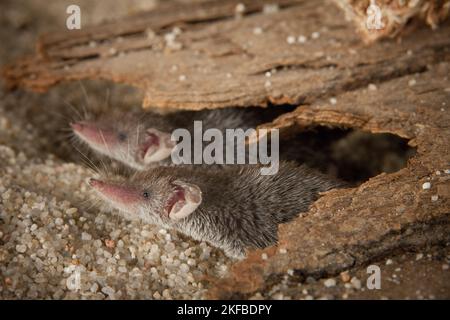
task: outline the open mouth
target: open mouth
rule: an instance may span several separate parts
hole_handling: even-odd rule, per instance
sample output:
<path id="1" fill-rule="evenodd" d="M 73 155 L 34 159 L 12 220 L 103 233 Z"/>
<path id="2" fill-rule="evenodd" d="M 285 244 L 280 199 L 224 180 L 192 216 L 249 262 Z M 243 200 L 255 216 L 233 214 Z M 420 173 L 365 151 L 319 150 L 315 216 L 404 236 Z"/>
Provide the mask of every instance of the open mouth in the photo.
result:
<path id="1" fill-rule="evenodd" d="M 182 210 L 186 203 L 185 193 L 183 188 L 179 186 L 175 186 L 175 191 L 168 201 L 167 201 L 165 209 L 166 213 L 169 217 L 173 214 L 178 212 Z"/>
<path id="2" fill-rule="evenodd" d="M 146 133 L 146 137 L 144 142 L 140 147 L 140 156 L 144 163 L 149 163 L 158 162 L 163 160 L 169 157 L 171 153 L 175 143 L 170 140 L 170 134 L 165 133 L 155 129 L 148 129 Z"/>
<path id="3" fill-rule="evenodd" d="M 147 138 L 140 148 L 140 155 L 143 160 L 146 156 L 148 156 L 154 154 L 159 148 L 160 144 L 160 140 L 158 136 L 154 133 L 147 133 Z"/>
<path id="4" fill-rule="evenodd" d="M 202 197 L 201 190 L 195 185 L 176 180 L 172 184 L 174 188 L 171 196 L 166 203 L 165 208 L 165 212 L 171 220 L 178 220 L 184 218 L 188 216 L 196 210 L 202 201 Z"/>

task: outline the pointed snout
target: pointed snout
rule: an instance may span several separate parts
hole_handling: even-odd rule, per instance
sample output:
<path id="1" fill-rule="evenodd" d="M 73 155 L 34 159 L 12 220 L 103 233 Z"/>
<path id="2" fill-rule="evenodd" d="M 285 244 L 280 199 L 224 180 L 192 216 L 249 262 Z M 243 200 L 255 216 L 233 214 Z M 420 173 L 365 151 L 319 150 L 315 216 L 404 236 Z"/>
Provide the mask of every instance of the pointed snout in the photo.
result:
<path id="1" fill-rule="evenodd" d="M 84 140 L 89 143 L 92 143 L 98 145 L 112 145 L 117 142 L 117 138 L 113 130 L 99 127 L 96 123 L 93 122 L 83 121 L 71 123 L 69 124 L 76 135 Z"/>
<path id="2" fill-rule="evenodd" d="M 139 190 L 133 187 L 125 185 L 120 185 L 112 183 L 106 182 L 93 178 L 91 178 L 88 183 L 93 188 L 98 192 L 111 201 L 120 204 L 127 205 L 131 205 L 143 200 L 142 199 L 141 194 Z"/>
<path id="3" fill-rule="evenodd" d="M 75 133 L 84 134 L 94 131 L 98 131 L 98 130 L 95 125 L 86 121 L 79 121 L 81 122 L 76 122 L 70 123 L 70 126 Z"/>

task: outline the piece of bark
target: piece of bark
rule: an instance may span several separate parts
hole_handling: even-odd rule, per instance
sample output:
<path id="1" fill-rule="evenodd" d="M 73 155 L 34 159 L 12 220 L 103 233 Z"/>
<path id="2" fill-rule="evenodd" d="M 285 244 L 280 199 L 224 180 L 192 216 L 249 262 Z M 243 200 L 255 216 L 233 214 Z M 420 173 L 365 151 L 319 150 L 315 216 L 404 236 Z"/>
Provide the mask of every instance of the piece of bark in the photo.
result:
<path id="1" fill-rule="evenodd" d="M 144 106 L 195 109 L 237 106 L 266 106 L 270 104 L 291 104 L 310 103 L 321 97 L 335 95 L 343 91 L 407 74 L 425 70 L 426 65 L 440 59 L 449 52 L 442 49 L 450 47 L 450 24 L 445 25 L 437 32 L 430 32 L 427 28 L 418 30 L 415 35 L 405 38 L 401 46 L 389 41 L 369 48 L 362 44 L 352 25 L 346 22 L 341 11 L 328 1 L 286 1 L 281 2 L 280 11 L 270 14 L 262 13 L 265 1 L 247 1 L 246 6 L 251 14 L 240 19 L 233 17 L 237 1 L 208 3 L 208 7 L 201 3 L 191 9 L 174 7 L 172 11 L 164 8 L 134 19 L 128 18 L 111 23 L 78 31 L 45 36 L 39 42 L 39 54 L 22 60 L 6 68 L 5 74 L 10 86 L 22 86 L 41 92 L 62 81 L 82 79 L 105 79 L 137 86 L 145 92 Z M 184 30 L 169 45 L 166 36 L 174 25 L 178 25 Z M 301 34 L 307 37 L 307 43 L 298 43 L 297 39 Z M 152 28 L 155 34 L 148 38 L 148 28 Z M 287 40 L 294 37 L 296 43 L 290 45 Z M 183 47 L 172 46 L 174 41 Z"/>
<path id="2" fill-rule="evenodd" d="M 387 0 L 334 0 L 337 5 L 343 9 L 348 20 L 352 20 L 362 35 L 363 40 L 368 43 L 384 38 L 397 36 L 403 31 L 408 22 L 412 20 L 423 21 L 427 23 L 431 28 L 435 29 L 448 17 L 450 9 L 450 0 L 407 0 L 403 1 Z M 375 15 L 377 11 L 380 13 L 379 20 Z"/>
<path id="3" fill-rule="evenodd" d="M 305 276 L 334 275 L 356 265 L 362 265 L 401 247 L 418 247 L 433 243 L 443 243 L 450 241 L 450 173 L 445 171 L 450 169 L 450 117 L 448 112 L 450 103 L 450 62 L 445 62 L 434 66 L 428 72 L 383 82 L 376 90 L 365 88 L 343 94 L 336 97 L 336 105 L 324 100 L 309 106 L 302 106 L 262 127 L 269 128 L 295 127 L 299 130 L 320 125 L 355 128 L 372 132 L 388 132 L 410 139 L 410 145 L 417 147 L 417 153 L 408 163 L 407 167 L 395 173 L 378 175 L 356 188 L 330 191 L 313 204 L 308 213 L 298 218 L 294 222 L 280 226 L 279 231 L 280 242 L 277 247 L 251 252 L 248 259 L 233 266 L 228 278 L 218 280 L 210 291 L 210 298 L 246 297 L 257 291 L 264 291 L 266 279 L 274 275 L 286 273 L 289 268 Z M 431 189 L 422 189 L 425 182 L 431 182 Z M 267 260 L 262 259 L 262 254 L 267 254 Z M 432 200 L 432 196 L 438 196 L 437 200 Z"/>

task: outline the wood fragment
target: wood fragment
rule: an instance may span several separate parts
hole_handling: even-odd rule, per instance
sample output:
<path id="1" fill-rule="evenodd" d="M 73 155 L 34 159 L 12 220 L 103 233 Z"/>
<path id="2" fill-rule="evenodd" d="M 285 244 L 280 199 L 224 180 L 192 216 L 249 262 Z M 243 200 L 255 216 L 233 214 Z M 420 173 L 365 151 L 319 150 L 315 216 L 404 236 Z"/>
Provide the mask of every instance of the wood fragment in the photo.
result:
<path id="1" fill-rule="evenodd" d="M 450 0 L 407 0 L 403 1 L 381 0 L 333 0 L 337 5 L 343 9 L 346 15 L 347 19 L 352 20 L 362 35 L 363 40 L 367 43 L 373 42 L 383 38 L 393 38 L 405 31 L 407 23 L 413 20 L 422 21 L 428 24 L 432 29 L 436 29 L 442 22 L 448 18 L 450 9 Z M 378 20 L 375 16 L 378 11 L 380 13 L 378 26 L 376 26 Z"/>
<path id="2" fill-rule="evenodd" d="M 228 298 L 250 294 L 265 288 L 265 281 L 270 275 L 286 273 L 288 269 L 298 270 L 305 275 L 336 275 L 356 265 L 362 265 L 378 257 L 383 256 L 398 248 L 422 246 L 433 243 L 444 243 L 450 241 L 450 199 L 444 190 L 450 190 L 450 175 L 437 175 L 436 171 L 442 171 L 450 165 L 449 125 L 450 83 L 450 62 L 437 64 L 427 72 L 383 82 L 375 93 L 365 88 L 343 94 L 337 97 L 338 104 L 333 105 L 328 102 L 319 102 L 309 106 L 300 106 L 294 111 L 285 115 L 262 127 L 269 128 L 282 128 L 286 126 L 298 126 L 302 129 L 320 125 L 345 126 L 373 132 L 388 132 L 410 139 L 410 144 L 418 148 L 417 153 L 409 162 L 407 167 L 393 174 L 382 174 L 373 178 L 356 188 L 328 192 L 315 203 L 307 214 L 279 228 L 280 246 L 252 252 L 247 260 L 234 265 L 228 278 L 217 280 L 210 292 L 211 298 Z M 422 184 L 431 180 L 431 190 L 423 190 Z M 417 86 L 411 88 L 408 83 L 413 77 L 417 82 Z M 439 194 L 440 202 L 431 200 L 431 194 Z M 261 256 L 264 252 L 269 258 L 262 262 Z M 280 253 L 280 248 L 286 249 L 286 254 Z"/>
<path id="3" fill-rule="evenodd" d="M 401 46 L 391 41 L 369 47 L 361 43 L 353 25 L 345 21 L 343 14 L 338 8 L 323 1 L 286 1 L 281 2 L 280 11 L 268 15 L 261 11 L 266 1 L 249 1 L 246 5 L 252 13 L 239 20 L 232 16 L 236 2 L 208 2 L 208 8 L 203 2 L 189 10 L 176 7 L 169 11 L 166 7 L 134 19 L 126 18 L 116 22 L 80 30 L 73 34 L 68 31 L 42 37 L 39 43 L 39 55 L 25 58 L 7 67 L 4 73 L 10 87 L 21 86 L 37 91 L 43 91 L 60 82 L 82 79 L 105 79 L 137 86 L 145 92 L 144 107 L 154 107 L 188 109 L 219 108 L 233 106 L 259 106 L 310 103 L 319 98 L 334 96 L 342 92 L 408 74 L 425 71 L 427 65 L 443 59 L 447 55 L 450 44 L 450 24 L 443 25 L 439 32 L 430 32 L 427 28 L 418 30 L 415 35 L 405 38 Z M 164 37 L 177 24 L 183 30 L 176 39 L 183 47 L 177 51 L 167 47 Z M 307 43 L 288 44 L 287 39 L 291 35 L 297 39 L 301 34 L 307 37 Z M 147 36 L 148 26 L 156 33 L 150 40 Z M 254 35 L 254 27 L 262 28 L 262 34 Z M 265 72 L 273 72 L 268 86 Z M 316 40 L 311 37 L 314 33 L 321 34 Z M 323 6 L 327 6 L 327 10 L 317 10 Z"/>

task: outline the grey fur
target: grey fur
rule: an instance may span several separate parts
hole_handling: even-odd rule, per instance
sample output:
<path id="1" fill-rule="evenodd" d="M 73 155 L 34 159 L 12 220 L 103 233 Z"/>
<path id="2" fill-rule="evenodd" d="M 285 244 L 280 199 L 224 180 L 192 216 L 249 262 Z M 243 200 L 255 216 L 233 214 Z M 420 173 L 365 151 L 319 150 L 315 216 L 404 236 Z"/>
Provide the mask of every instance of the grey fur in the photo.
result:
<path id="1" fill-rule="evenodd" d="M 116 160 L 128 166 L 138 170 L 142 170 L 161 165 L 171 165 L 172 161 L 170 157 L 158 162 L 144 164 L 140 154 L 140 148 L 145 142 L 146 133 L 147 129 L 156 129 L 169 135 L 176 129 L 180 128 L 184 128 L 193 133 L 193 129 L 194 121 L 198 120 L 202 121 L 203 131 L 213 127 L 223 132 L 227 129 L 233 129 L 240 128 L 244 130 L 251 128 L 256 128 L 257 125 L 270 121 L 274 118 L 282 113 L 281 108 L 276 109 L 264 110 L 260 108 L 249 107 L 247 108 L 231 108 L 210 110 L 192 111 L 180 111 L 164 115 L 151 112 L 144 112 L 124 113 L 112 112 L 99 115 L 96 119 L 86 119 L 100 129 L 114 133 L 120 141 L 113 146 L 105 142 L 101 150 L 90 147 L 99 153 Z M 75 135 L 81 142 L 83 140 Z"/>
<path id="2" fill-rule="evenodd" d="M 162 167 L 136 173 L 130 178 L 118 183 L 131 189 L 149 192 L 150 196 L 137 208 L 124 212 L 124 217 L 131 219 L 141 219 L 147 223 L 154 223 L 175 229 L 198 240 L 204 240 L 224 250 L 228 256 L 239 258 L 245 257 L 245 248 L 263 248 L 277 243 L 277 228 L 279 224 L 290 221 L 300 213 L 306 211 L 312 202 L 317 199 L 319 193 L 345 185 L 306 167 L 287 162 L 281 162 L 278 173 L 271 176 L 260 175 L 260 166 L 240 165 L 231 165 L 220 171 L 203 166 Z M 196 210 L 184 219 L 173 221 L 165 214 L 163 209 L 167 200 L 173 192 L 172 181 L 179 180 L 198 186 L 202 192 L 202 202 Z"/>

